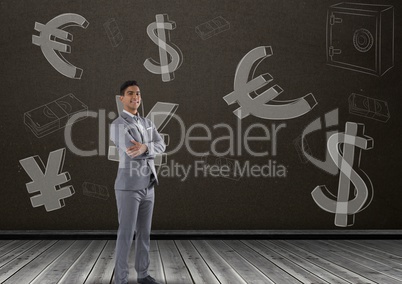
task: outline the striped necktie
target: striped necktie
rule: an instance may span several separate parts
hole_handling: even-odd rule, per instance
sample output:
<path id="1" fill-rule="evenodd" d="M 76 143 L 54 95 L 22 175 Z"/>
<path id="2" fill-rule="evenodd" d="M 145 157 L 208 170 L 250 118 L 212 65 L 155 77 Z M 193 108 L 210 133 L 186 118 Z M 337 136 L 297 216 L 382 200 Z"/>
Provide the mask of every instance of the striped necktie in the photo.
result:
<path id="1" fill-rule="evenodd" d="M 142 138 L 143 141 L 144 139 L 144 130 L 145 130 L 138 116 L 139 115 L 134 115 L 133 117 L 134 125 L 136 126 L 140 133 Z"/>

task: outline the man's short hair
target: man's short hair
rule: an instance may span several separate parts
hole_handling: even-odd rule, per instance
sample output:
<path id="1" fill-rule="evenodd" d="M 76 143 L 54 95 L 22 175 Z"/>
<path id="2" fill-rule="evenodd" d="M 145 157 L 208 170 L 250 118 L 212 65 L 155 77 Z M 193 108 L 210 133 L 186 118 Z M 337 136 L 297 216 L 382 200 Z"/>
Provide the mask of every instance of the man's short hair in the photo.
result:
<path id="1" fill-rule="evenodd" d="M 124 96 L 124 93 L 126 89 L 130 86 L 135 86 L 139 87 L 138 82 L 134 80 L 129 80 L 131 81 L 127 81 L 122 84 L 120 88 L 120 96 Z"/>

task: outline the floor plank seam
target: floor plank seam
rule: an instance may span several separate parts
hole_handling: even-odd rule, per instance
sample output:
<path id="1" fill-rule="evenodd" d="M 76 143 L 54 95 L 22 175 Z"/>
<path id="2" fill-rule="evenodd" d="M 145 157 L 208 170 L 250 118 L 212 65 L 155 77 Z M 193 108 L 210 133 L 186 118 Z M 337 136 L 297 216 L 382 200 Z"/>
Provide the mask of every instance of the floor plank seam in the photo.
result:
<path id="1" fill-rule="evenodd" d="M 208 283 L 212 284 L 235 283 L 292 284 L 296 283 L 335 284 L 354 284 L 358 283 L 375 284 L 402 284 L 402 240 L 326 240 L 297 239 L 289 240 L 255 239 L 224 239 L 211 240 L 189 239 L 151 240 L 151 252 L 150 274 L 163 284 L 182 283 Z M 0 283 L 7 284 L 21 283 L 60 284 L 113 284 L 115 260 L 115 240 L 45 240 L 34 239 L 30 240 L 0 240 Z M 129 284 L 136 283 L 136 274 L 134 266 L 134 258 L 130 258 L 130 271 Z"/>
<path id="2" fill-rule="evenodd" d="M 294 280 L 300 282 L 298 283 L 303 283 L 300 281 L 294 276 L 290 274 L 285 270 L 281 267 L 267 258 L 262 254 L 258 251 L 256 250 L 248 244 L 247 245 L 247 241 L 251 241 L 250 240 L 244 241 L 241 240 L 242 243 L 247 246 L 247 247 L 255 252 L 270 262 L 280 270 L 294 278 Z M 259 240 L 255 240 L 258 242 L 259 242 Z"/>
<path id="3" fill-rule="evenodd" d="M 240 252 L 236 252 L 244 259 L 257 270 L 261 273 L 273 283 L 276 283 L 269 277 L 270 276 L 265 274 L 267 273 L 265 273 L 259 268 L 249 261 L 243 256 L 242 256 Z M 237 250 L 234 248 L 224 240 L 223 241 L 226 245 L 230 247 L 235 251 Z"/>
<path id="4" fill-rule="evenodd" d="M 319 264 L 311 260 L 306 257 L 305 259 L 313 265 L 320 268 L 321 269 L 326 271 L 330 274 L 336 276 L 334 277 L 340 278 L 349 283 L 354 284 L 348 280 L 350 279 L 344 277 L 341 275 L 337 274 L 333 271 L 328 268 L 325 264 Z M 312 252 L 303 248 L 292 244 L 287 241 L 281 241 L 281 242 L 289 243 L 288 244 L 289 246 L 298 248 L 298 249 L 303 251 L 309 255 L 313 255 L 315 258 L 324 260 L 326 262 L 331 264 L 336 267 L 334 268 L 340 267 L 341 269 L 345 269 L 333 262 L 319 256 L 320 255 L 315 254 Z M 305 258 L 297 252 L 293 252 L 293 253 L 302 258 Z M 291 252 L 289 248 L 284 248 L 287 250 Z"/>
<path id="5" fill-rule="evenodd" d="M 40 273 L 31 281 L 34 282 L 35 282 L 35 278 L 36 280 L 40 275 L 46 271 L 46 269 L 54 263 L 58 261 L 59 259 L 76 241 L 73 241 L 70 245 L 65 248 L 65 250 L 63 250 L 60 254 L 44 267 Z"/>
<path id="6" fill-rule="evenodd" d="M 56 240 L 54 243 L 44 250 L 39 254 L 32 259 L 24 265 L 22 266 L 18 269 L 6 279 L 1 283 L 5 283 L 10 280 L 9 279 L 13 277 L 17 274 L 33 261 L 39 257 L 54 246 L 60 241 Z"/>
<path id="7" fill-rule="evenodd" d="M 307 273 L 311 273 L 312 274 L 316 277 L 329 284 L 331 284 L 331 283 L 324 279 L 319 275 L 310 271 L 304 267 L 299 263 L 289 258 L 285 255 L 283 253 L 277 252 L 275 253 L 277 253 L 288 260 L 290 262 L 297 266 L 301 269 Z M 274 243 L 271 242 L 273 241 L 267 241 L 271 244 L 276 247 L 285 251 L 288 251 L 289 254 L 303 259 L 303 258 L 297 255 L 293 252 L 289 251 L 282 247 Z M 315 264 L 306 260 L 308 262 L 312 265 L 318 268 L 320 267 L 316 265 Z M 333 275 L 333 274 L 327 271 L 329 273 Z M 265 245 L 264 242 L 263 244 Z"/>
<path id="8" fill-rule="evenodd" d="M 327 259 L 326 260 L 331 262 L 338 266 L 342 267 L 345 270 L 351 269 L 347 267 L 346 268 L 342 261 L 340 264 L 340 262 L 332 260 L 330 260 L 324 256 L 323 257 L 322 253 L 316 253 L 317 256 L 323 258 Z M 359 271 L 355 271 L 354 269 L 353 273 L 357 275 L 361 278 L 366 279 L 372 282 L 369 283 L 378 283 L 372 279 L 366 277 L 368 276 Z M 305 240 L 304 244 L 306 242 Z M 313 246 L 314 248 L 314 245 Z"/>
<path id="9" fill-rule="evenodd" d="M 203 255 L 201 253 L 193 243 L 190 239 L 190 242 L 191 244 L 198 253 L 209 269 L 213 275 L 214 275 L 218 282 L 222 284 L 222 282 L 221 281 L 213 270 L 205 259 Z"/>

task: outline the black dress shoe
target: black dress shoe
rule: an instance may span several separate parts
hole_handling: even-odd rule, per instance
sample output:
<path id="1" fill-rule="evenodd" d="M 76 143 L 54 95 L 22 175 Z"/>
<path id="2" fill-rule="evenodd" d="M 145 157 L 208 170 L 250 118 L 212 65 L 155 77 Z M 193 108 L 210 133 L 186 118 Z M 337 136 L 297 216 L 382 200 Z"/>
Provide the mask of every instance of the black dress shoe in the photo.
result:
<path id="1" fill-rule="evenodd" d="M 149 275 L 147 277 L 143 278 L 137 278 L 137 282 L 141 284 L 162 284 L 158 282 L 155 279 Z"/>

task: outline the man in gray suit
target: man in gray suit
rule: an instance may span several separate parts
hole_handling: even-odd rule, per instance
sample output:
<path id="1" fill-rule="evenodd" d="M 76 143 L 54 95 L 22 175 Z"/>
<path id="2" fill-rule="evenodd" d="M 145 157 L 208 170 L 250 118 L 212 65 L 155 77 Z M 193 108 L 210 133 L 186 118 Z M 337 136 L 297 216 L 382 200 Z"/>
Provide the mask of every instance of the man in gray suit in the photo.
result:
<path id="1" fill-rule="evenodd" d="M 135 231 L 135 266 L 138 276 L 137 283 L 159 283 L 148 274 L 151 225 L 154 201 L 154 184 L 158 182 L 157 174 L 155 169 L 154 160 L 156 154 L 164 152 L 166 145 L 151 120 L 140 116 L 138 111 L 141 101 L 141 95 L 139 87 L 136 81 L 127 81 L 120 87 L 120 99 L 123 104 L 124 109 L 118 118 L 113 121 L 110 128 L 110 138 L 115 144 L 119 152 L 119 166 L 115 183 L 115 190 L 119 224 L 115 254 L 115 284 L 128 283 L 128 258 Z"/>

